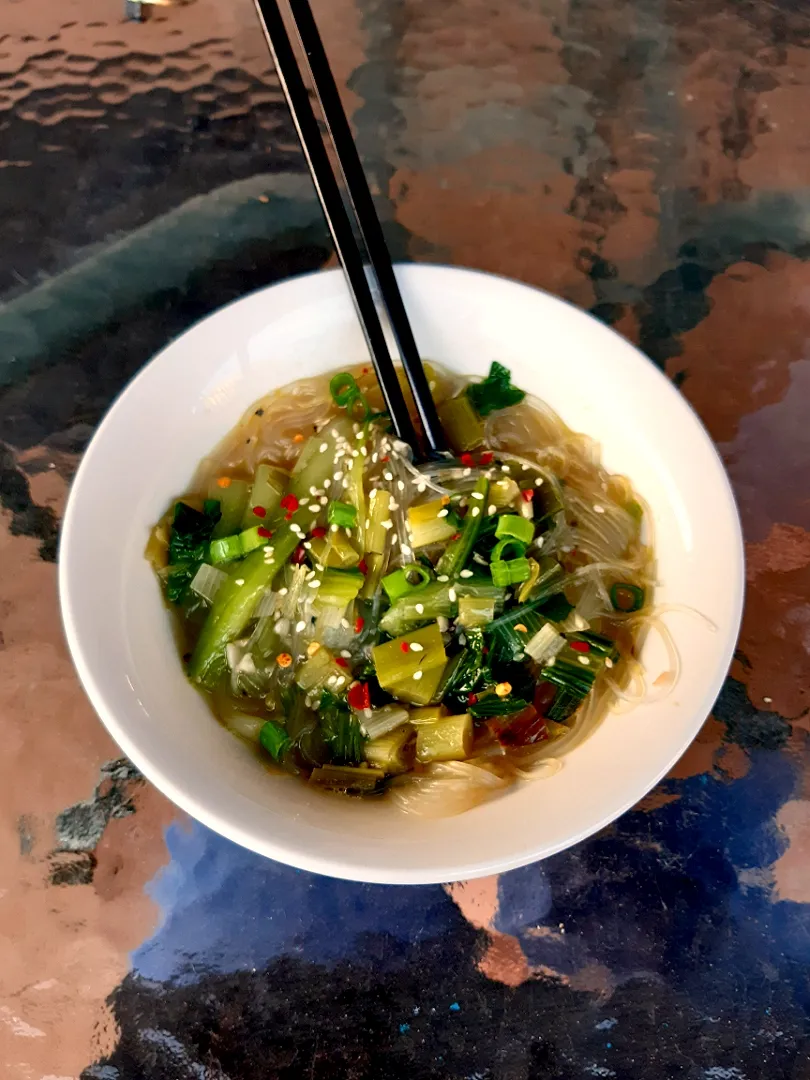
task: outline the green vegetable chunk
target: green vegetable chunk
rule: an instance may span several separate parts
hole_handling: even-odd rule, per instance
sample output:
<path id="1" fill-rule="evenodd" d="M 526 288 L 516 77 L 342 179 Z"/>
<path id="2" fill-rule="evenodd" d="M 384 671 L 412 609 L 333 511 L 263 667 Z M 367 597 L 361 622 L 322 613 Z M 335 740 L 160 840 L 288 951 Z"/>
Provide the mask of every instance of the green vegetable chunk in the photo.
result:
<path id="1" fill-rule="evenodd" d="M 473 740 L 473 728 L 472 717 L 468 713 L 443 718 L 432 724 L 422 724 L 417 727 L 416 756 L 421 763 L 436 761 L 463 760 L 470 756 Z"/>
<path id="2" fill-rule="evenodd" d="M 495 411 L 518 404 L 526 397 L 525 392 L 511 385 L 510 371 L 497 362 L 493 362 L 488 375 L 482 382 L 468 386 L 466 392 L 480 417 L 484 417 Z"/>
<path id="3" fill-rule="evenodd" d="M 629 583 L 616 583 L 611 588 L 609 593 L 611 602 L 615 610 L 626 612 L 634 612 L 640 610 L 645 604 L 645 591 L 641 588 Z"/>
<path id="4" fill-rule="evenodd" d="M 349 504 L 338 501 L 333 501 L 329 503 L 327 513 L 327 520 L 329 524 L 335 524 L 343 528 L 354 528 L 357 518 L 357 507 Z"/>
<path id="5" fill-rule="evenodd" d="M 274 761 L 278 761 L 283 753 L 290 747 L 291 742 L 285 728 L 270 719 L 262 725 L 259 735 L 259 741 L 262 748 L 272 757 Z"/>
<path id="6" fill-rule="evenodd" d="M 498 517 L 495 535 L 499 538 L 513 538 L 526 545 L 531 543 L 534 533 L 534 523 L 526 518 L 516 515 L 503 515 Z"/>
<path id="7" fill-rule="evenodd" d="M 373 793 L 384 779 L 385 775 L 383 771 L 369 766 L 354 767 L 333 765 L 326 765 L 313 769 L 309 779 L 310 784 L 324 789 L 354 794 L 366 794 Z"/>
<path id="8" fill-rule="evenodd" d="M 229 577 L 219 590 L 204 623 L 189 665 L 189 674 L 192 679 L 208 688 L 215 685 L 225 669 L 225 647 L 242 633 L 250 620 L 257 604 L 264 591 L 272 582 L 277 572 L 289 559 L 299 542 L 299 536 L 290 528 L 293 523 L 303 527 L 310 516 L 299 510 L 289 523 L 284 523 L 277 528 L 268 546 L 257 549 L 249 554 L 240 565 L 238 574 Z"/>
<path id="9" fill-rule="evenodd" d="M 485 435 L 484 426 L 469 397 L 463 392 L 457 396 L 446 401 L 438 407 L 438 415 L 449 444 L 457 452 L 466 452 L 476 449 L 484 443 Z"/>
<path id="10" fill-rule="evenodd" d="M 383 644 L 374 646 L 372 656 L 378 680 L 381 686 L 403 700 L 413 701 L 413 696 L 404 697 L 396 691 L 401 681 L 412 683 L 414 688 L 431 673 L 444 668 L 446 657 L 443 640 L 437 624 L 433 623 L 422 628 L 403 635 Z"/>

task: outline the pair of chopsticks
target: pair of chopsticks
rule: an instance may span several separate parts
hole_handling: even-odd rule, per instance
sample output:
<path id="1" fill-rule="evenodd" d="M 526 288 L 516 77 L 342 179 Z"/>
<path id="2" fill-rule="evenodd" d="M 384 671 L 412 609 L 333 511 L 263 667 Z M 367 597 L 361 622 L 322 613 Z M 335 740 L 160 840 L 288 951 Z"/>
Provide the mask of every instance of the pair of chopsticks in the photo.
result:
<path id="1" fill-rule="evenodd" d="M 363 255 L 357 243 L 351 221 L 321 133 L 277 0 L 254 1 L 332 238 L 346 276 L 396 436 L 418 451 L 419 443 L 387 344 L 366 273 Z M 435 455 L 446 449 L 446 443 L 397 282 L 382 230 L 349 125 L 308 0 L 288 0 L 292 18 L 306 60 L 344 182 L 388 318 L 422 426 L 428 453 Z"/>

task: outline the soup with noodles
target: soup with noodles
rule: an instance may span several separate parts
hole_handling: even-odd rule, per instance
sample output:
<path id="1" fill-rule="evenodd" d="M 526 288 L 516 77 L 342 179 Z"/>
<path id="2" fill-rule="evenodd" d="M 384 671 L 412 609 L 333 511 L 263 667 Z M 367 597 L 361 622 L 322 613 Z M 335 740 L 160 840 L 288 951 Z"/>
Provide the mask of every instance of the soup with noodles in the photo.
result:
<path id="1" fill-rule="evenodd" d="M 612 704 L 630 701 L 641 672 L 634 652 L 650 615 L 654 569 L 652 547 L 642 538 L 643 508 L 626 479 L 606 472 L 589 437 L 572 432 L 552 410 L 512 385 L 508 371 L 496 363 L 483 381 L 463 380 L 430 367 L 431 388 L 454 454 L 445 461 L 415 466 L 410 448 L 392 437 L 374 375 L 366 366 L 294 382 L 253 405 L 233 431 L 202 461 L 186 493 L 173 503 L 151 534 L 147 551 L 177 621 L 183 665 L 224 726 L 254 747 L 271 770 L 293 773 L 315 788 L 349 795 L 392 799 L 405 811 L 435 816 L 460 812 L 516 783 L 550 775 L 561 765 L 560 756 L 585 736 Z"/>

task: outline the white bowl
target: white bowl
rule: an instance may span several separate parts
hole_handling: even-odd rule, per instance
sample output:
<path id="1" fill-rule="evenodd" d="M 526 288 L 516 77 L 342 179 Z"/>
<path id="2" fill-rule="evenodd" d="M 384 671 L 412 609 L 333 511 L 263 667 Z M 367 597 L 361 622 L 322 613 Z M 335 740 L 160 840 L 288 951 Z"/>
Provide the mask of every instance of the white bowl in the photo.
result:
<path id="1" fill-rule="evenodd" d="M 732 656 L 741 617 L 744 559 L 738 518 L 726 475 L 703 427 L 678 392 L 645 357 L 610 329 L 557 298 L 507 279 L 461 269 L 409 265 L 396 271 L 422 355 L 457 371 L 483 375 L 495 358 L 511 369 L 515 383 L 548 402 L 571 427 L 600 441 L 607 468 L 627 475 L 648 504 L 654 519 L 660 584 L 656 602 L 691 605 L 717 624 L 716 633 L 688 612 L 666 616 L 682 657 L 683 675 L 668 699 L 607 718 L 590 738 L 564 758 L 564 768 L 552 778 L 514 787 L 504 797 L 448 820 L 428 821 L 402 815 L 392 805 L 321 796 L 293 778 L 269 776 L 251 751 L 219 725 L 183 674 L 170 624 L 153 572 L 142 555 L 149 529 L 173 496 L 185 489 L 198 463 L 259 396 L 294 379 L 368 359 L 342 276 L 337 270 L 304 276 L 255 293 L 217 312 L 168 345 L 128 386 L 100 425 L 75 477 L 62 531 L 59 580 L 65 630 L 76 667 L 94 707 L 123 751 L 160 790 L 201 822 L 249 849 L 303 869 L 346 878 L 385 883 L 429 883 L 476 877 L 517 867 L 560 851 L 604 827 L 648 792 L 689 745 L 714 703 Z M 642 658 L 653 675 L 665 665 L 652 639 Z"/>

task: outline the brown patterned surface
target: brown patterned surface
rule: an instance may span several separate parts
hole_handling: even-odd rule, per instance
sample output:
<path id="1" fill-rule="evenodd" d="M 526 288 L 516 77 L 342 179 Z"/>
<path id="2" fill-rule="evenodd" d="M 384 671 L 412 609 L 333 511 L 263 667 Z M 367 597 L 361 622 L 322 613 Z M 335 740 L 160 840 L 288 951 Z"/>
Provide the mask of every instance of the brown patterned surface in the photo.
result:
<path id="1" fill-rule="evenodd" d="M 590 308 L 643 347 L 679 384 L 721 449 L 740 504 L 748 556 L 747 607 L 733 677 L 695 743 L 659 788 L 602 836 L 528 873 L 410 893 L 335 886 L 260 866 L 191 825 L 123 763 L 83 697 L 61 640 L 53 561 L 56 530 L 75 460 L 113 394 L 163 341 L 227 298 L 328 257 L 316 208 L 247 0 L 157 7 L 144 24 L 126 23 L 112 0 L 0 0 L 0 369 L 0 567 L 0 703 L 4 740 L 0 771 L 0 1076 L 9 1080 L 73 1080 L 95 1060 L 87 1078 L 381 1075 L 375 1052 L 388 1053 L 388 1075 L 745 1078 L 810 1076 L 805 1035 L 810 846 L 807 737 L 810 676 L 810 360 L 810 217 L 810 22 L 800 5 L 781 0 L 695 2 L 336 0 L 315 5 L 395 251 L 407 257 L 455 262 L 522 278 Z M 294 1032 L 303 1057 L 282 1052 L 279 1033 L 239 1030 L 237 982 L 163 993 L 158 984 L 179 966 L 172 949 L 195 971 L 264 972 L 265 990 L 282 978 L 267 957 L 288 958 L 283 978 L 293 1004 L 278 1030 Z M 215 190 L 189 218 L 219 206 L 212 249 L 153 292 L 147 270 L 163 260 L 155 219 Z M 226 251 L 215 246 L 236 235 L 234 182 L 281 174 L 303 224 L 288 254 L 265 245 L 285 223 L 270 216 Z M 128 301 L 97 326 L 95 284 L 82 294 L 82 273 L 126 237 L 137 253 L 112 265 L 132 282 Z M 342 1031 L 359 1030 L 351 1066 L 322 1048 L 334 1009 L 325 970 L 337 924 L 355 965 L 336 974 L 346 1001 Z M 458 997 L 477 1021 L 454 1043 L 451 1013 L 418 1042 L 422 995 L 458 970 Z M 228 906 L 261 874 L 263 906 L 228 932 Z M 281 944 L 254 944 L 294 894 L 299 905 Z M 60 305 L 87 312 L 87 331 L 66 338 L 57 325 Z M 372 935 L 388 935 L 384 959 L 368 960 Z M 79 294 L 60 291 L 68 267 L 79 268 Z M 45 285 L 50 291 L 34 316 L 22 304 Z M 374 1028 L 375 998 L 389 1003 L 390 1019 Z M 196 913 L 183 940 L 173 912 Z M 645 986 L 638 1003 L 626 986 L 635 978 Z M 191 1015 L 214 1000 L 195 1028 Z"/>

